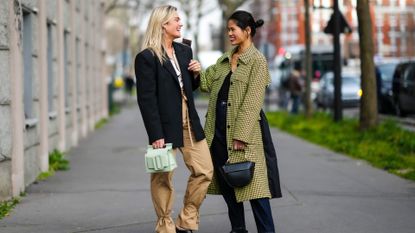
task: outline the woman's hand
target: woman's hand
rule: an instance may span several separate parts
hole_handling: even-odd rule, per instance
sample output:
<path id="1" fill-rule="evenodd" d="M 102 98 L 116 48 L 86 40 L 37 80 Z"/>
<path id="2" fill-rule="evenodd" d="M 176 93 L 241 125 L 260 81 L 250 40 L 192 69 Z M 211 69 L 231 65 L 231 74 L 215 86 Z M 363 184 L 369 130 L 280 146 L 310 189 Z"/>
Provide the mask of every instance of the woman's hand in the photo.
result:
<path id="1" fill-rule="evenodd" d="M 165 146 L 165 144 L 164 137 L 163 139 L 159 139 L 153 142 L 152 145 L 153 149 L 157 149 L 166 147 Z"/>
<path id="2" fill-rule="evenodd" d="M 191 60 L 188 67 L 188 70 L 193 72 L 195 76 L 195 77 L 199 75 L 201 70 L 201 63 L 200 65 L 199 61 L 195 60 Z"/>
<path id="3" fill-rule="evenodd" d="M 243 142 L 238 140 L 233 139 L 233 150 L 244 150 L 246 146 L 247 145 Z"/>

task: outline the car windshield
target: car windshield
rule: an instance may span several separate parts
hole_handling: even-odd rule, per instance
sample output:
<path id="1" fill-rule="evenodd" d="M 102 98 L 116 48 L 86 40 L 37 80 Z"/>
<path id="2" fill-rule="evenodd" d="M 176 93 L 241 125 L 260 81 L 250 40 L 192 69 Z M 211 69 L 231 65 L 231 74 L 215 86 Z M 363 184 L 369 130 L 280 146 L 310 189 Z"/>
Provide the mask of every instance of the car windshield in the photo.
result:
<path id="1" fill-rule="evenodd" d="M 355 77 L 346 76 L 342 78 L 342 85 L 347 86 L 358 86 L 360 85 L 359 80 L 359 79 Z"/>
<path id="2" fill-rule="evenodd" d="M 383 64 L 378 66 L 381 76 L 382 81 L 386 81 L 391 82 L 392 80 L 396 65 L 396 64 L 391 63 L 393 64 Z"/>
<path id="3" fill-rule="evenodd" d="M 343 76 L 342 79 L 342 85 L 360 85 L 359 79 L 357 77 L 349 76 Z M 332 85 L 334 85 L 334 77 L 329 77 L 329 83 Z"/>

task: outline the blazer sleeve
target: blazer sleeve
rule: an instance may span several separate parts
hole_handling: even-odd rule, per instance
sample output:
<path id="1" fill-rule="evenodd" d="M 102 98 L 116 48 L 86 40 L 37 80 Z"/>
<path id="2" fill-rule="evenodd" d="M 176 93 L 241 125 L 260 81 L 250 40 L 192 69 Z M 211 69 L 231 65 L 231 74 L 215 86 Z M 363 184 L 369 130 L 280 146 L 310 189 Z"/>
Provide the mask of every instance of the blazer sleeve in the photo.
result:
<path id="1" fill-rule="evenodd" d="M 145 51 L 138 54 L 135 59 L 135 70 L 136 78 L 137 98 L 139 107 L 144 123 L 148 136 L 150 144 L 159 139 L 164 138 L 161 121 L 158 108 L 157 86 L 157 82 L 156 80 L 157 76 L 156 59 L 149 51 Z"/>
<path id="2" fill-rule="evenodd" d="M 236 117 L 235 128 L 234 134 L 232 138 L 238 140 L 248 143 L 251 137 L 252 131 L 258 122 L 260 111 L 262 107 L 264 99 L 266 87 L 270 81 L 270 77 L 269 72 L 265 58 L 260 57 L 254 62 L 250 77 L 248 87 L 244 99 Z"/>
<path id="3" fill-rule="evenodd" d="M 191 71 L 189 71 L 191 79 L 192 86 L 192 90 L 195 91 L 200 85 L 200 80 L 199 76 L 195 77 L 194 73 Z M 191 47 L 188 47 L 187 51 L 187 55 L 189 58 L 189 60 L 190 62 L 193 58 L 193 53 Z"/>

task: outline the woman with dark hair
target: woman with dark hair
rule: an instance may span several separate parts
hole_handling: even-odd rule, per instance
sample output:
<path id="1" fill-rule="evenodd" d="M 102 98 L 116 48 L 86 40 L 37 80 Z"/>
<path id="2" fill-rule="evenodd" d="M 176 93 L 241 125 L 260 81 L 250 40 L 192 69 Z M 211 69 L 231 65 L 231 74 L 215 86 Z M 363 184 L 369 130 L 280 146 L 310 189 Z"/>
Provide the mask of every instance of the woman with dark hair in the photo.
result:
<path id="1" fill-rule="evenodd" d="M 257 29 L 263 25 L 264 21 L 260 20 L 255 21 L 250 13 L 243 11 L 237 11 L 229 17 L 227 24 L 229 39 L 234 48 L 219 58 L 216 63 L 200 73 L 200 90 L 210 93 L 208 110 L 205 126 L 205 133 L 210 148 L 214 169 L 214 177 L 208 191 L 209 194 L 221 194 L 224 198 L 228 208 L 228 213 L 232 228 L 231 233 L 247 232 L 245 224 L 243 201 L 250 201 L 259 233 L 270 233 L 275 232 L 272 214 L 269 199 L 273 197 L 281 197 L 281 194 L 275 156 L 274 161 L 274 168 L 269 169 L 268 162 L 269 158 L 265 156 L 260 120 L 260 114 L 264 99 L 266 87 L 270 82 L 270 77 L 265 57 L 256 49 L 252 41 Z M 221 168 L 226 162 L 233 163 L 248 161 L 256 163 L 252 181 L 244 187 L 234 188 L 225 182 Z M 277 184 L 278 188 L 274 186 L 270 183 Z M 273 174 L 269 178 L 267 174 Z"/>

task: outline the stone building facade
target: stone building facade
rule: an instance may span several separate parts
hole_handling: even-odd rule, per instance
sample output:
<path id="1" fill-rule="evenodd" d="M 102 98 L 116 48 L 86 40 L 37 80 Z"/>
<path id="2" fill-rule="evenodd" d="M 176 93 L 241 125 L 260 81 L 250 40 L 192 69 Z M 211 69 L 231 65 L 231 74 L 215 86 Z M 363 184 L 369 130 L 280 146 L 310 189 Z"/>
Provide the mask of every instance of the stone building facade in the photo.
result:
<path id="1" fill-rule="evenodd" d="M 48 170 L 48 154 L 54 150 L 67 151 L 77 145 L 79 141 L 93 131 L 97 121 L 108 116 L 107 99 L 107 84 L 105 80 L 105 52 L 103 46 L 104 3 L 100 0 L 2 0 L 0 7 L 0 201 L 21 194 L 29 184 L 33 183 L 41 172 Z"/>

